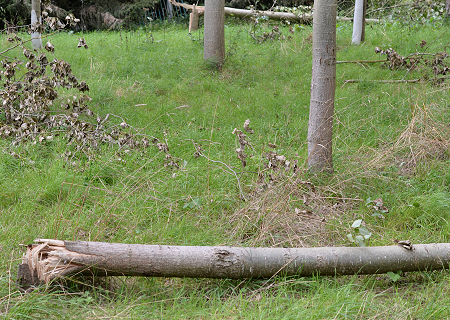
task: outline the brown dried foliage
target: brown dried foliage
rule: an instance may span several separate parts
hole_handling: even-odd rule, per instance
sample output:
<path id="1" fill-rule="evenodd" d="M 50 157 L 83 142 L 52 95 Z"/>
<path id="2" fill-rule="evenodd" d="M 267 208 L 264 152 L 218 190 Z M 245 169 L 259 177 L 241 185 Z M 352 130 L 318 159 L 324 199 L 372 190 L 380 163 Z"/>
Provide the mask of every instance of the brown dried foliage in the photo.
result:
<path id="1" fill-rule="evenodd" d="M 22 49 L 24 60 L 5 58 L 1 61 L 0 80 L 2 87 L 0 94 L 1 101 L 0 110 L 0 138 L 11 139 L 13 146 L 22 142 L 43 143 L 51 140 L 58 136 L 65 138 L 68 146 L 75 146 L 77 150 L 96 149 L 102 144 L 114 145 L 127 149 L 147 147 L 153 145 L 165 154 L 165 165 L 174 168 L 178 168 L 177 160 L 170 154 L 167 144 L 161 142 L 156 138 L 142 134 L 136 129 L 127 124 L 121 117 L 109 114 L 103 117 L 95 113 L 87 106 L 91 98 L 84 94 L 89 88 L 85 81 L 80 81 L 72 72 L 70 64 L 63 60 L 57 59 L 53 54 L 55 49 L 51 43 L 47 42 L 45 49 L 54 56 L 50 61 L 47 57 L 48 53 L 31 50 L 26 48 L 23 41 L 13 32 L 18 29 L 8 29 L 8 40 Z M 64 88 L 72 93 L 69 98 L 65 98 L 60 94 Z M 70 15 L 66 18 L 68 24 L 76 23 L 77 19 Z M 88 48 L 84 39 L 80 39 L 81 47 Z M 73 158 L 73 153 L 68 151 L 65 156 L 69 155 Z M 110 118 L 120 119 L 112 122 Z"/>
<path id="2" fill-rule="evenodd" d="M 444 81 L 445 77 L 437 77 L 440 76 L 445 76 L 450 73 L 450 68 L 448 59 L 449 55 L 445 52 L 429 53 L 414 53 L 407 56 L 403 56 L 397 53 L 394 49 L 390 48 L 385 50 L 376 47 L 375 52 L 386 56 L 387 58 L 386 66 L 392 70 L 402 69 L 413 70 L 419 70 L 423 73 L 422 80 L 427 80 L 430 78 L 438 84 Z M 423 39 L 419 46 L 424 47 L 427 43 Z"/>

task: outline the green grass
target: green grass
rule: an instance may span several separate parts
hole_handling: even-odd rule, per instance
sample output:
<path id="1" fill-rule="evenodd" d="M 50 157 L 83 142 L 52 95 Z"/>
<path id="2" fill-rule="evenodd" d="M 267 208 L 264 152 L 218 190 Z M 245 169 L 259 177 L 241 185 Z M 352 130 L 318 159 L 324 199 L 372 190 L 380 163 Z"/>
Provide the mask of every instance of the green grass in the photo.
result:
<path id="1" fill-rule="evenodd" d="M 404 274 L 395 284 L 387 275 L 343 277 L 277 278 L 270 280 L 135 279 L 123 278 L 97 280 L 76 278 L 26 295 L 20 294 L 13 283 L 18 263 L 23 251 L 18 245 L 31 243 L 36 237 L 61 239 L 153 244 L 194 245 L 336 245 L 350 246 L 346 236 L 354 219 L 362 219 L 372 232 L 371 245 L 392 245 L 392 239 L 409 239 L 414 243 L 448 242 L 450 209 L 448 144 L 438 145 L 431 129 L 437 128 L 447 144 L 450 138 L 444 128 L 449 122 L 448 85 L 378 83 L 370 80 L 414 79 L 422 77 L 422 71 L 390 70 L 378 64 L 338 64 L 334 140 L 334 176 L 297 175 L 314 184 L 317 190 L 316 199 L 305 184 L 296 188 L 289 177 L 280 179 L 274 189 L 258 193 L 257 173 L 262 169 L 268 142 L 277 144 L 276 152 L 304 166 L 307 154 L 306 147 L 311 66 L 311 26 L 296 28 L 292 35 L 285 26 L 280 29 L 291 40 L 256 43 L 249 34 L 250 25 L 228 20 L 226 26 L 227 59 L 222 72 L 211 71 L 203 61 L 201 34 L 188 35 L 185 26 L 176 25 L 125 32 L 62 33 L 51 37 L 56 57 L 71 62 L 74 75 L 90 84 L 91 108 L 102 115 L 115 114 L 140 131 L 167 143 L 171 154 L 178 159 L 181 169 L 164 167 L 164 154 L 153 148 L 129 151 L 104 146 L 94 154 L 80 152 L 68 162 L 62 155 L 70 148 L 61 138 L 44 144 L 11 146 L 11 140 L 1 140 L 0 172 L 0 314 L 11 319 L 78 318 L 269 319 L 387 319 L 449 319 L 448 273 L 442 272 Z M 393 48 L 401 55 L 424 51 L 419 45 L 422 38 L 429 43 L 428 52 L 443 51 L 448 42 L 448 26 L 415 27 L 384 24 L 368 26 L 365 43 L 357 47 L 351 45 L 351 24 L 338 23 L 338 60 L 379 60 L 374 48 Z M 238 145 L 232 129 L 241 128 L 247 118 L 256 133 L 248 136 L 255 149 L 249 151 L 248 165 L 244 172 L 234 150 Z M 309 195 L 313 214 L 327 219 L 325 224 L 308 224 L 291 213 L 301 206 L 303 193 Z M 238 172 L 247 203 L 240 200 L 237 179 L 223 164 L 196 157 L 193 142 L 201 144 L 207 157 L 231 166 Z M 384 219 L 372 216 L 373 210 L 364 204 L 368 198 L 382 198 L 389 210 Z M 85 38 L 90 49 L 75 48 L 80 36 Z M 350 79 L 362 80 L 358 83 L 345 83 Z M 19 50 L 7 54 L 20 57 Z M 61 96 L 71 95 L 61 90 Z M 414 121 L 414 129 L 407 128 Z"/>

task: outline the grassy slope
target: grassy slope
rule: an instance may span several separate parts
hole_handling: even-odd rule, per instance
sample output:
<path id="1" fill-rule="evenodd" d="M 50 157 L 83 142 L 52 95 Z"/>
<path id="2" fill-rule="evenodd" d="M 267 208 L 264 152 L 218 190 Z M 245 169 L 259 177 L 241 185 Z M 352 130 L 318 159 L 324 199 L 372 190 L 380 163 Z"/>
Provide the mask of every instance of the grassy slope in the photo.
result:
<path id="1" fill-rule="evenodd" d="M 10 281 L 22 252 L 16 244 L 30 242 L 37 237 L 135 243 L 153 243 L 187 245 L 247 244 L 266 245 L 264 241 L 258 242 L 258 232 L 245 236 L 236 229 L 236 209 L 246 206 L 239 199 L 235 177 L 224 172 L 222 165 L 195 158 L 191 140 L 201 143 L 208 157 L 240 168 L 235 155 L 236 141 L 231 132 L 249 118 L 255 134 L 250 137 L 255 147 L 247 171 L 259 171 L 263 146 L 268 142 L 277 144 L 277 152 L 305 163 L 311 60 L 311 27 L 297 29 L 290 41 L 270 41 L 257 45 L 248 34 L 249 26 L 229 23 L 226 28 L 228 58 L 223 73 L 212 72 L 202 63 L 202 41 L 193 41 L 180 26 L 154 29 L 153 38 L 145 30 L 129 33 L 84 33 L 89 50 L 75 48 L 79 35 L 60 34 L 52 37 L 57 57 L 71 62 L 74 73 L 90 85 L 93 109 L 103 115 L 110 113 L 118 115 L 143 132 L 167 141 L 172 154 L 180 159 L 182 170 L 171 170 L 163 166 L 164 156 L 152 148 L 127 154 L 122 150 L 105 148 L 93 159 L 80 156 L 71 167 L 60 156 L 67 148 L 62 140 L 39 146 L 26 145 L 10 149 L 8 141 L 1 141 L 0 186 L 1 266 L 1 312 L 11 318 L 91 318 L 116 316 L 120 318 L 347 318 L 445 318 L 449 316 L 447 274 L 442 272 L 405 274 L 398 283 L 392 283 L 388 276 L 278 279 L 267 281 L 245 281 L 178 279 L 112 279 L 99 283 L 86 279 L 85 285 L 67 282 L 67 287 L 20 296 Z M 448 88 L 428 85 L 383 84 L 365 81 L 358 84 L 344 84 L 347 79 L 388 79 L 415 78 L 418 74 L 382 69 L 379 64 L 365 65 L 346 64 L 338 66 L 337 74 L 334 177 L 308 177 L 328 196 L 357 199 L 330 222 L 322 235 L 335 245 L 347 245 L 346 236 L 354 219 L 362 217 L 373 233 L 372 245 L 389 245 L 394 238 L 407 238 L 417 243 L 447 242 L 450 170 L 446 158 L 433 154 L 413 168 L 413 174 L 406 174 L 399 163 L 409 155 L 391 147 L 413 118 L 420 118 L 422 127 L 432 122 L 430 118 L 420 117 L 426 111 L 439 121 L 448 123 Z M 338 24 L 338 60 L 379 59 L 373 47 L 393 48 L 403 55 L 422 50 L 417 44 L 424 38 L 430 43 L 429 52 L 441 51 L 446 42 L 445 28 L 431 27 L 416 29 L 400 26 L 375 26 L 367 29 L 367 41 L 359 47 L 350 46 L 351 25 Z M 383 221 L 373 216 L 364 204 L 367 197 L 382 197 L 390 210 Z M 244 190 L 250 193 L 255 187 L 255 174 L 247 173 L 241 177 Z M 20 155 L 18 159 L 8 154 L 9 149 Z M 315 234 L 304 234 L 313 243 Z M 384 153 L 380 161 L 372 161 Z"/>

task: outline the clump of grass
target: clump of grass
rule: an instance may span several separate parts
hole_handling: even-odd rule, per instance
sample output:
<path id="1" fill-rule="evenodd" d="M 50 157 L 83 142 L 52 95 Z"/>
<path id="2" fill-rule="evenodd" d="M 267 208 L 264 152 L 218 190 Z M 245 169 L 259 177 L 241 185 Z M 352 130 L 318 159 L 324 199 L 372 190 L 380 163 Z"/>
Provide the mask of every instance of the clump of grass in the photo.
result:
<path id="1" fill-rule="evenodd" d="M 448 159 L 448 149 L 450 145 L 450 130 L 445 123 L 437 119 L 433 112 L 433 106 L 420 106 L 414 105 L 409 123 L 393 144 L 389 146 L 367 165 L 377 167 L 391 165 L 396 165 L 400 167 L 403 174 L 412 174 L 416 173 L 419 165 L 434 160 L 444 161 Z"/>
<path id="2" fill-rule="evenodd" d="M 237 210 L 227 221 L 233 228 L 229 231 L 231 239 L 238 244 L 242 244 L 250 246 L 279 246 L 298 247 L 321 246 L 332 246 L 342 243 L 344 230 L 337 228 L 333 228 L 337 225 L 332 221 L 345 219 L 346 213 L 354 206 L 353 202 L 346 199 L 342 199 L 338 196 L 333 196 L 329 186 L 317 185 L 310 182 L 304 174 L 300 173 L 289 177 L 284 177 L 277 181 L 269 188 L 253 196 L 243 208 Z"/>

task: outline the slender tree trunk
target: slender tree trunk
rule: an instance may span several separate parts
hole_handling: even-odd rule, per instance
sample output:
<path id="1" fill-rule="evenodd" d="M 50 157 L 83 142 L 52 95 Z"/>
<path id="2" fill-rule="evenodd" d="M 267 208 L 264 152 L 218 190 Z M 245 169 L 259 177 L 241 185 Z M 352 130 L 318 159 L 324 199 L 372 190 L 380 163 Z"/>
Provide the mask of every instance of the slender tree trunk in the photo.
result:
<path id="1" fill-rule="evenodd" d="M 29 245 L 18 273 L 19 282 L 23 285 L 37 285 L 41 283 L 47 283 L 53 279 L 63 276 L 78 274 L 106 276 L 122 275 L 135 276 L 213 278 L 229 278 L 233 279 L 252 278 L 269 278 L 277 274 L 307 276 L 316 274 L 325 275 L 371 274 L 388 272 L 429 270 L 449 268 L 450 258 L 450 244 L 425 244 L 413 245 L 409 250 L 400 246 L 372 247 L 275 248 L 244 248 L 219 246 L 213 247 L 148 245 L 38 239 L 39 244 Z"/>
<path id="2" fill-rule="evenodd" d="M 353 25 L 353 29 L 352 44 L 358 45 L 360 44 L 362 40 L 362 36 L 364 25 L 364 6 L 365 0 L 356 0 L 355 3 L 354 16 Z"/>
<path id="3" fill-rule="evenodd" d="M 445 5 L 446 3 L 446 12 L 447 18 L 450 18 L 450 0 L 446 0 Z"/>
<path id="4" fill-rule="evenodd" d="M 173 7 L 172 3 L 168 0 L 166 0 L 167 15 L 169 22 L 173 17 Z"/>
<path id="5" fill-rule="evenodd" d="M 310 107 L 308 137 L 308 166 L 310 170 L 333 172 L 332 151 L 332 139 L 336 70 L 336 22 L 337 0 L 315 0 L 314 5 L 313 32 L 313 58 Z"/>
<path id="6" fill-rule="evenodd" d="M 204 32 L 204 60 L 216 67 L 219 68 L 223 65 L 225 56 L 224 20 L 225 16 L 224 9 L 225 0 L 206 0 L 205 3 Z"/>
<path id="7" fill-rule="evenodd" d="M 365 34 L 366 18 L 367 4 L 368 0 L 364 0 L 363 9 L 363 16 L 362 27 L 361 42 L 364 42 L 365 40 Z"/>
<path id="8" fill-rule="evenodd" d="M 41 4 L 40 0 L 32 0 L 31 22 L 32 27 L 33 26 L 37 24 L 41 24 L 42 23 L 41 14 Z M 31 36 L 32 40 L 32 45 L 34 49 L 42 49 L 42 43 L 41 36 L 40 32 L 32 32 Z"/>

